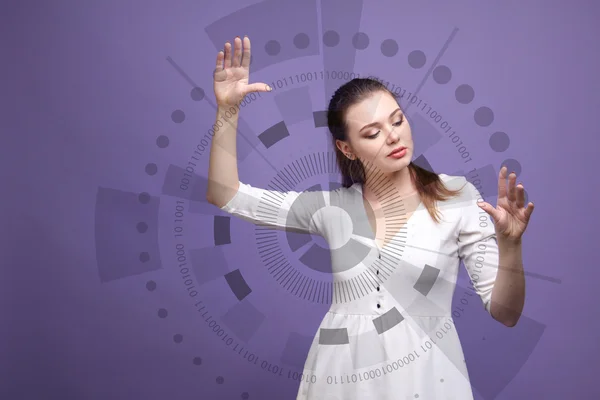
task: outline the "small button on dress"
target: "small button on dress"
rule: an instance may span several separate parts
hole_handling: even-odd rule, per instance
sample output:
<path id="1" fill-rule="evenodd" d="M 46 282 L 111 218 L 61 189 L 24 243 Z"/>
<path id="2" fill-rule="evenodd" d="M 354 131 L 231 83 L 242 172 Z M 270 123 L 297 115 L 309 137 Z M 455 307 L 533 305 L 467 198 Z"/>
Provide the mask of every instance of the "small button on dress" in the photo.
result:
<path id="1" fill-rule="evenodd" d="M 461 189 L 460 196 L 435 203 L 443 223 L 436 223 L 421 202 L 397 235 L 386 238 L 387 242 L 380 249 L 374 241 L 363 200 L 363 187 L 359 183 L 329 191 L 284 192 L 262 189 L 239 181 L 238 191 L 222 210 L 249 222 L 282 230 L 289 230 L 321 235 L 331 247 L 332 290 L 330 307 L 323 317 L 311 343 L 303 369 L 303 377 L 298 388 L 296 400 L 326 400 L 447 399 L 473 400 L 473 396 L 463 352 L 452 315 L 452 300 L 461 260 L 485 309 L 489 314 L 492 294 L 498 268 L 498 248 L 493 223 L 477 205 L 477 199 L 481 197 L 477 188 L 463 177 L 438 174 L 440 179 L 449 189 Z M 387 257 L 380 262 L 382 252 Z"/>

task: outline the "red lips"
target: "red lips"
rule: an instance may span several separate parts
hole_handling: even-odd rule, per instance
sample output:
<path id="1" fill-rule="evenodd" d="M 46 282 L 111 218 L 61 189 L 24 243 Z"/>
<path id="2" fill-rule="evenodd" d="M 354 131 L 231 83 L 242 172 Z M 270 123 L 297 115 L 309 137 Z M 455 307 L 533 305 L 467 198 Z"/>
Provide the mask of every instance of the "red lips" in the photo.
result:
<path id="1" fill-rule="evenodd" d="M 406 148 L 407 147 L 402 146 L 394 150 L 390 153 L 389 152 L 388 156 L 399 152 Z"/>

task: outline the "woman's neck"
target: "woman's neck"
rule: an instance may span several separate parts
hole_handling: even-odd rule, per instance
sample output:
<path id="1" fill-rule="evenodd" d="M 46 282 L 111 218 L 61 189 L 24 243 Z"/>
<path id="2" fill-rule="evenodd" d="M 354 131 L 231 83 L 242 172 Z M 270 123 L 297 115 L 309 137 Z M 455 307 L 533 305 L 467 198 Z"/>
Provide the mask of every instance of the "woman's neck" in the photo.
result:
<path id="1" fill-rule="evenodd" d="M 390 186 L 394 186 L 394 197 L 397 197 L 401 199 L 413 196 L 418 192 L 412 180 L 411 173 L 408 166 L 399 170 L 383 176 L 380 173 L 375 176 L 367 176 L 366 182 L 363 186 L 364 196 L 371 199 L 377 199 L 377 194 L 383 191 L 388 191 Z"/>

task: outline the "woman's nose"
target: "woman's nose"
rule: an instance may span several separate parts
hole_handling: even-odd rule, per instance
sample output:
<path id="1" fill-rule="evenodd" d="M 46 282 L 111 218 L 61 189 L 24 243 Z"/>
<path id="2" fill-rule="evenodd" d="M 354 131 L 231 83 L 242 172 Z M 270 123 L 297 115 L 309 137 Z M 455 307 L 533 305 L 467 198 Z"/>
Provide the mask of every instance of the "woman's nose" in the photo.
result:
<path id="1" fill-rule="evenodd" d="M 388 136 L 388 140 L 390 143 L 394 143 L 398 141 L 399 139 L 399 133 L 395 131 L 397 130 L 393 126 Z"/>

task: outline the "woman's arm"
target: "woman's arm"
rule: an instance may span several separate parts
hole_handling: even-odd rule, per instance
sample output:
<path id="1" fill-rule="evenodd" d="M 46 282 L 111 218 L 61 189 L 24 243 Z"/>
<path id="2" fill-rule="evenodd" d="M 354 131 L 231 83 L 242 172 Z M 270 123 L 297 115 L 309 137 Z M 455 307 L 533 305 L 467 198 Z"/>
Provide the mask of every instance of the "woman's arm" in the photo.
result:
<path id="1" fill-rule="evenodd" d="M 490 312 L 495 319 L 510 327 L 515 326 L 521 315 L 524 306 L 525 294 L 525 283 L 522 258 L 522 237 L 527 227 L 534 209 L 534 205 L 531 201 L 525 206 L 524 188 L 521 182 L 516 186 L 516 176 L 514 172 L 507 176 L 507 169 L 504 165 L 500 171 L 498 181 L 498 198 L 496 207 L 482 200 L 477 205 L 492 217 L 497 238 L 499 259 L 497 276 L 492 293 L 492 298 Z"/>
<path id="2" fill-rule="evenodd" d="M 224 206 L 234 196 L 238 189 L 239 181 L 237 161 L 236 144 L 237 129 L 239 116 L 239 110 L 236 110 L 235 114 L 228 113 L 229 119 L 224 115 L 227 110 L 226 106 L 219 105 L 217 111 L 216 122 L 222 121 L 224 125 L 217 131 L 215 131 L 210 150 L 208 174 L 208 184 L 206 196 L 208 202 L 220 208 Z"/>
<path id="3" fill-rule="evenodd" d="M 238 173 L 236 142 L 239 117 L 239 104 L 248 93 L 259 91 L 270 91 L 270 87 L 263 83 L 248 84 L 250 52 L 250 39 L 245 37 L 243 43 L 244 47 L 242 59 L 242 40 L 235 38 L 235 52 L 231 58 L 231 44 L 225 43 L 225 52 L 218 52 L 214 80 L 214 88 L 218 106 L 213 139 L 211 143 L 206 198 L 208 202 L 218 207 L 222 210 L 252 223 L 291 231 L 319 233 L 323 217 L 316 212 L 325 206 L 325 194 L 321 191 L 311 191 L 299 192 L 291 190 L 281 191 L 262 189 L 240 181 Z"/>
<path id="4" fill-rule="evenodd" d="M 511 240 L 500 237 L 498 238 L 499 260 L 499 265 L 495 283 L 492 291 L 491 306 L 490 312 L 494 318 L 509 327 L 515 326 L 521 315 L 524 306 L 525 294 L 525 283 L 522 259 L 522 249 L 521 240 Z"/>
<path id="5" fill-rule="evenodd" d="M 486 310 L 495 320 L 496 319 L 492 311 L 492 295 L 498 273 L 499 257 L 499 249 L 495 230 L 486 212 L 478 207 L 478 201 L 481 197 L 479 190 L 463 176 L 459 182 L 463 182 L 463 190 L 461 196 L 456 200 L 461 210 L 461 219 L 459 225 L 458 242 L 458 255 L 463 262 L 475 291 L 479 295 Z"/>
<path id="6" fill-rule="evenodd" d="M 238 189 L 239 182 L 237 162 L 236 141 L 239 113 L 239 104 L 247 94 L 258 91 L 265 92 L 270 90 L 269 86 L 263 83 L 249 84 L 249 68 L 251 53 L 250 39 L 246 36 L 243 40 L 236 36 L 234 40 L 235 49 L 232 57 L 230 42 L 225 42 L 224 51 L 219 51 L 214 72 L 214 89 L 217 105 L 215 132 L 211 145 L 208 176 L 207 201 L 219 207 L 223 207 L 234 195 Z"/>

